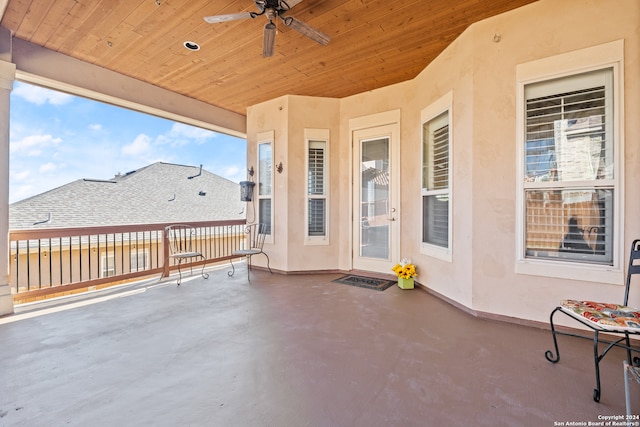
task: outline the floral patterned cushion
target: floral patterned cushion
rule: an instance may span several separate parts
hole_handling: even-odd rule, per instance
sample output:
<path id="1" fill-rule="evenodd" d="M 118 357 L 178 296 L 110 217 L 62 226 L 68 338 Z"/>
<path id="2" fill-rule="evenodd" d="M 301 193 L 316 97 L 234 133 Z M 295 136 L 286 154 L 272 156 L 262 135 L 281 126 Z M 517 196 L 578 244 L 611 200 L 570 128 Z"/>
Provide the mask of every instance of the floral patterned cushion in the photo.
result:
<path id="1" fill-rule="evenodd" d="M 563 300 L 560 305 L 564 311 L 577 317 L 581 317 L 600 326 L 604 329 L 614 329 L 636 333 L 640 333 L 640 309 L 616 304 L 587 301 L 567 300 Z"/>

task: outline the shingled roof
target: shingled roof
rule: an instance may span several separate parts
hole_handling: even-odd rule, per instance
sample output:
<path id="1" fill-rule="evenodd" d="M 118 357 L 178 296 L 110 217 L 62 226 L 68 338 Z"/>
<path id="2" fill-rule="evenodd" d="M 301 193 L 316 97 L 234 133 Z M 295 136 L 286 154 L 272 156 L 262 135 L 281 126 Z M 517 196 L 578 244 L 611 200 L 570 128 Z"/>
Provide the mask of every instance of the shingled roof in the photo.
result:
<path id="1" fill-rule="evenodd" d="M 245 219 L 245 202 L 240 202 L 240 190 L 238 184 L 195 166 L 182 165 L 159 162 L 106 180 L 81 179 L 32 197 L 11 204 L 9 208 L 9 229 L 28 229 L 81 227 L 162 223 L 188 223 L 201 221 Z"/>

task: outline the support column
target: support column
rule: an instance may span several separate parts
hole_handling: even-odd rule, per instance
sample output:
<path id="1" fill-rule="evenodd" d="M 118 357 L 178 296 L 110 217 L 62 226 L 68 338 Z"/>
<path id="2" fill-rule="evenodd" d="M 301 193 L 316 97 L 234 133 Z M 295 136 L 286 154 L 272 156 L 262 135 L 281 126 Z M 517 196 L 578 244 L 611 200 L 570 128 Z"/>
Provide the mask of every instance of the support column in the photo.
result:
<path id="1" fill-rule="evenodd" d="M 0 27 L 0 316 L 14 313 L 13 299 L 9 282 L 9 155 L 9 134 L 10 112 L 10 94 L 15 79 L 16 65 L 4 59 L 10 59 L 10 47 L 7 50 L 7 35 L 4 28 Z M 10 45 L 10 34 L 8 34 L 9 40 Z"/>

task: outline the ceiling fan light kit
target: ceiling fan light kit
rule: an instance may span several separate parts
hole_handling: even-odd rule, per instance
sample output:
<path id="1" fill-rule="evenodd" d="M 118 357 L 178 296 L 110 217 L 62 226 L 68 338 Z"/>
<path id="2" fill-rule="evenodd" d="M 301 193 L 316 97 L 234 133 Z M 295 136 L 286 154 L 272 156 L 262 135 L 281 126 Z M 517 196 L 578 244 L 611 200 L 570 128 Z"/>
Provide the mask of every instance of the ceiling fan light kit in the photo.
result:
<path id="1" fill-rule="evenodd" d="M 269 57 L 273 56 L 275 40 L 276 30 L 276 26 L 271 21 L 265 25 L 264 29 L 263 42 L 263 57 Z"/>
<path id="2" fill-rule="evenodd" d="M 286 26 L 291 28 L 307 37 L 324 46 L 329 43 L 330 37 L 324 33 L 293 17 L 285 15 L 288 11 L 303 0 L 254 0 L 254 1 L 259 12 L 244 12 L 229 14 L 203 17 L 205 21 L 212 24 L 231 21 L 251 18 L 255 18 L 264 14 L 269 21 L 264 27 L 263 42 L 263 57 L 273 57 L 276 31 L 276 27 L 273 21 L 280 18 Z"/>

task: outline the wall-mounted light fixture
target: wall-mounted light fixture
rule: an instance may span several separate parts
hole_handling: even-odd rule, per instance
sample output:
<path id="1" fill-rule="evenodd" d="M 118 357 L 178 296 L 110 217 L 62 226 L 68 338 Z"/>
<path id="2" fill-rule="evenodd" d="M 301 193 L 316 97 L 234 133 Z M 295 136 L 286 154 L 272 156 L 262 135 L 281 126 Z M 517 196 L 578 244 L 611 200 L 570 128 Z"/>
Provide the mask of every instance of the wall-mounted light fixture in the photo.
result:
<path id="1" fill-rule="evenodd" d="M 253 166 L 251 166 L 248 170 L 248 174 L 251 176 L 253 176 L 255 171 L 254 170 Z"/>
<path id="2" fill-rule="evenodd" d="M 253 189 L 255 185 L 255 183 L 251 181 L 240 181 L 240 184 L 239 182 L 241 193 L 240 200 L 246 202 L 252 201 L 253 191 Z"/>
<path id="3" fill-rule="evenodd" d="M 283 169 L 283 165 L 281 161 L 277 166 L 276 164 L 276 169 L 278 173 L 282 173 Z"/>

